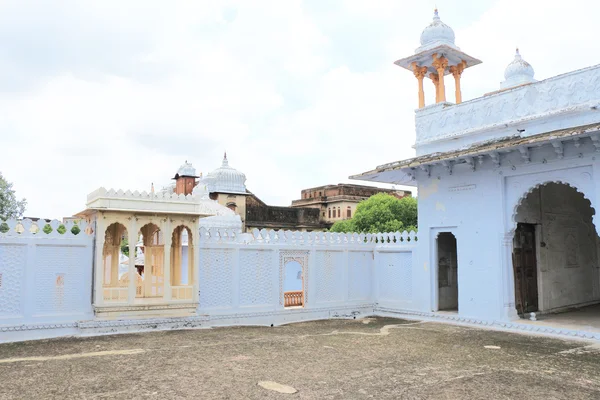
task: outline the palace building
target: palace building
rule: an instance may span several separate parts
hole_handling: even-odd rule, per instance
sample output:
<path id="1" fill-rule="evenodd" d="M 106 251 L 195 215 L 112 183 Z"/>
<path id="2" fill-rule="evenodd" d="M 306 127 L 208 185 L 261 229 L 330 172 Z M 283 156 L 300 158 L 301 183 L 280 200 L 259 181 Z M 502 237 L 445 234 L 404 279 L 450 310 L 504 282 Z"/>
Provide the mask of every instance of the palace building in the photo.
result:
<path id="1" fill-rule="evenodd" d="M 432 23 L 421 33 L 421 44 L 413 55 L 399 60 L 395 63 L 415 74 L 417 82 L 416 139 L 416 157 L 381 165 L 374 169 L 351 177 L 356 180 L 410 185 L 418 188 L 419 238 L 417 253 L 417 268 L 413 268 L 412 283 L 421 290 L 414 292 L 410 309 L 465 318 L 511 321 L 521 318 L 542 318 L 551 321 L 571 314 L 556 314 L 578 309 L 586 324 L 600 325 L 600 253 L 599 222 L 595 211 L 600 205 L 600 65 L 590 67 L 539 80 L 534 79 L 534 69 L 522 56 L 518 50 L 506 68 L 503 80 L 496 91 L 471 100 L 463 100 L 461 93 L 461 74 L 481 62 L 465 53 L 456 45 L 454 31 L 441 20 L 436 9 Z M 425 81 L 431 81 L 436 89 L 436 101 L 425 99 L 423 88 Z M 446 91 L 450 74 L 454 80 L 453 103 Z"/>
<path id="2" fill-rule="evenodd" d="M 205 175 L 197 174 L 196 169 L 186 161 L 178 170 L 174 177 L 173 182 L 162 189 L 161 193 L 191 194 L 195 188 L 200 188 L 208 194 L 209 198 L 230 209 L 241 218 L 243 230 L 262 229 L 311 231 L 327 230 L 337 221 L 351 218 L 354 214 L 358 203 L 377 193 L 385 193 L 401 198 L 411 195 L 411 191 L 379 188 L 372 186 L 349 184 L 328 185 L 301 190 L 301 199 L 292 201 L 291 207 L 268 205 L 246 188 L 246 177 L 244 173 L 230 166 L 225 153 L 221 166 Z"/>

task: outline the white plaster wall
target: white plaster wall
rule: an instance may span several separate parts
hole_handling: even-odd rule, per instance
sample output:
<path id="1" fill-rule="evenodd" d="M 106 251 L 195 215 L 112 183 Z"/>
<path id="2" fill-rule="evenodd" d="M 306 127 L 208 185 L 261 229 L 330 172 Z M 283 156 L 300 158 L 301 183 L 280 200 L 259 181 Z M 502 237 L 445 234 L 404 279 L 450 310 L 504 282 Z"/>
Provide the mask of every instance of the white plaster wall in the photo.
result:
<path id="1" fill-rule="evenodd" d="M 549 184 L 532 191 L 525 199 L 518 210 L 516 221 L 536 224 L 540 224 L 536 231 L 538 274 L 539 311 L 550 311 L 566 307 L 599 301 L 600 284 L 598 276 L 597 235 L 592 219 L 594 211 L 590 206 L 590 202 L 574 189 L 565 185 Z"/>
<path id="2" fill-rule="evenodd" d="M 384 302 L 387 306 L 409 308 L 412 301 L 413 254 L 415 247 L 415 234 L 364 235 L 294 232 L 257 231 L 239 235 L 232 231 L 200 230 L 200 296 L 199 313 L 213 317 L 230 316 L 241 319 L 255 315 L 265 315 L 267 319 L 292 321 L 304 318 L 300 312 L 323 311 L 328 315 L 346 310 L 372 309 L 377 301 L 377 293 L 383 293 Z M 303 269 L 305 300 L 303 310 L 283 308 L 283 293 L 286 289 L 287 268 L 290 264 L 299 265 Z"/>
<path id="3" fill-rule="evenodd" d="M 600 167 L 594 147 L 589 139 L 582 139 L 578 147 L 566 143 L 564 149 L 564 158 L 559 159 L 551 145 L 531 150 L 529 163 L 525 161 L 518 152 L 500 155 L 500 166 L 495 165 L 489 157 L 484 158 L 482 164 L 476 163 L 474 172 L 467 163 L 454 165 L 451 172 L 441 165 L 432 168 L 429 177 L 426 171 L 417 170 L 419 201 L 419 236 L 417 262 L 420 267 L 414 269 L 413 285 L 420 289 L 413 294 L 413 307 L 422 311 L 437 311 L 437 278 L 435 268 L 435 238 L 439 232 L 449 231 L 454 233 L 457 239 L 458 283 L 459 291 L 459 316 L 503 320 L 514 318 L 514 284 L 512 272 L 512 237 L 515 227 L 514 214 L 519 203 L 529 190 L 542 183 L 553 181 L 567 182 L 576 187 L 594 204 L 598 196 L 595 181 L 600 179 Z"/>
<path id="4" fill-rule="evenodd" d="M 46 235 L 40 228 L 35 235 L 31 231 L 32 221 L 27 220 L 20 222 L 11 219 L 8 223 L 10 230 L 5 233 L 0 233 L 0 326 L 22 326 L 51 324 L 52 329 L 66 328 L 80 320 L 90 319 L 93 315 L 91 306 L 93 237 L 82 231 L 87 227 L 83 222 L 79 224 L 82 230 L 78 235 L 73 235 L 70 231 L 73 223 L 67 224 L 67 232 L 61 235 L 56 230 L 59 225 L 59 221 L 52 221 L 51 225 L 54 229 L 52 233 Z"/>

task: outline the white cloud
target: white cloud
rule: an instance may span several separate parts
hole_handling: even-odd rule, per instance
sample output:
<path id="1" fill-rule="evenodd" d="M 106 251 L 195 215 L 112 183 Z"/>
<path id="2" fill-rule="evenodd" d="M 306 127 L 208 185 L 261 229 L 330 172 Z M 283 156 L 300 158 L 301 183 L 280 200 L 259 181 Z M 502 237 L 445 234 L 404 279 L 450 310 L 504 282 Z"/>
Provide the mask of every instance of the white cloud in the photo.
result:
<path id="1" fill-rule="evenodd" d="M 220 1 L 120 1 L 86 2 L 68 0 L 46 3 L 13 0 L 0 3 L 0 129 L 2 140 L 0 170 L 29 201 L 27 216 L 62 217 L 83 209 L 86 194 L 100 186 L 139 190 L 167 183 L 183 160 L 189 160 L 204 173 L 220 165 L 223 150 L 227 150 L 231 165 L 246 173 L 250 190 L 269 203 L 284 205 L 298 197 L 301 188 L 344 181 L 349 176 L 413 154 L 416 84 L 411 74 L 393 65 L 393 61 L 412 53 L 417 46 L 421 29 L 430 21 L 434 1 L 410 5 L 395 1 Z M 574 0 L 567 5 L 538 1 L 505 0 L 479 3 L 465 11 L 463 1 L 438 1 L 442 18 L 456 29 L 457 45 L 485 63 L 464 73 L 464 98 L 471 98 L 497 88 L 515 45 L 519 45 L 525 58 L 534 65 L 538 79 L 598 62 L 590 43 L 595 34 L 594 17 L 600 10 L 596 3 Z"/>

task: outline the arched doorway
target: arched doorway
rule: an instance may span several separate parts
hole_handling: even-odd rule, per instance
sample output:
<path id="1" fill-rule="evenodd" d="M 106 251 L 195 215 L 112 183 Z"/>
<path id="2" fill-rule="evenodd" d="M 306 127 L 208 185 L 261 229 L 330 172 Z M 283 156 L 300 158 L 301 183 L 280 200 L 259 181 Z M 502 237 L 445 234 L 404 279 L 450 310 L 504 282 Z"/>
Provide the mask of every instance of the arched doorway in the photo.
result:
<path id="1" fill-rule="evenodd" d="M 127 290 L 128 282 L 128 269 L 127 258 L 121 251 L 122 243 L 125 247 L 123 240 L 127 237 L 127 229 L 122 223 L 114 223 L 106 227 L 102 252 L 103 267 L 102 276 L 103 297 L 105 302 L 122 302 L 127 300 L 128 296 Z"/>
<path id="2" fill-rule="evenodd" d="M 170 261 L 171 267 L 170 271 L 171 287 L 171 297 L 175 300 L 188 300 L 193 298 L 193 286 L 194 256 L 193 237 L 191 229 L 184 225 L 180 225 L 173 230 L 171 245 Z"/>
<path id="3" fill-rule="evenodd" d="M 302 265 L 296 260 L 290 260 L 285 263 L 284 268 L 283 288 L 284 294 L 284 306 L 287 307 L 303 306 L 304 292 L 304 273 Z"/>
<path id="4" fill-rule="evenodd" d="M 149 223 L 140 228 L 140 234 L 142 243 L 141 250 L 141 260 L 143 267 L 141 272 L 143 281 L 142 287 L 136 290 L 136 297 L 155 298 L 164 296 L 164 241 L 163 234 L 159 227 L 153 223 Z M 139 262 L 136 259 L 136 264 Z"/>
<path id="5" fill-rule="evenodd" d="M 599 244 L 600 240 L 593 222 L 594 211 L 589 200 L 574 188 L 564 183 L 550 182 L 535 187 L 522 198 L 514 215 L 515 226 L 512 257 L 515 300 L 517 312 L 523 317 L 529 317 L 531 312 L 548 315 L 587 306 L 600 304 Z M 596 306 L 600 315 L 600 306 Z"/>

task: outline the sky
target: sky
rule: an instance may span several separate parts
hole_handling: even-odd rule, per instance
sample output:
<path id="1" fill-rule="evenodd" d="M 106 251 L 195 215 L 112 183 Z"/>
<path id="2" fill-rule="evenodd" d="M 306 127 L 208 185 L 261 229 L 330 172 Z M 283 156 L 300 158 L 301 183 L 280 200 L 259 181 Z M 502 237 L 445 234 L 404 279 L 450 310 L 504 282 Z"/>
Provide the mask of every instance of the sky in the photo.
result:
<path id="1" fill-rule="evenodd" d="M 219 167 L 225 150 L 231 166 L 247 174 L 247 188 L 268 204 L 289 205 L 304 188 L 350 181 L 347 176 L 370 170 L 378 165 L 414 156 L 414 110 L 418 102 L 415 76 L 393 64 L 395 60 L 414 54 L 422 29 L 431 22 L 434 6 L 438 6 L 441 19 L 455 30 L 457 46 L 484 62 L 462 73 L 463 101 L 497 89 L 518 45 L 523 58 L 532 64 L 537 80 L 600 63 L 597 26 L 600 2 L 579 0 L 561 1 L 543 0 L 425 0 L 417 2 L 398 0 L 238 0 L 163 1 L 159 0 L 56 0 L 52 1 L 0 0 L 0 172 L 13 184 L 18 196 L 28 199 L 26 217 L 61 218 L 85 209 L 86 194 L 100 187 L 149 191 L 152 183 L 157 189 L 169 183 L 180 165 L 187 160 L 204 174 Z M 431 81 L 426 94 L 430 102 L 433 96 Z"/>

